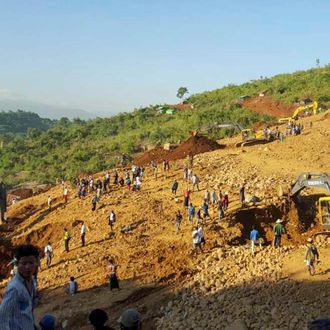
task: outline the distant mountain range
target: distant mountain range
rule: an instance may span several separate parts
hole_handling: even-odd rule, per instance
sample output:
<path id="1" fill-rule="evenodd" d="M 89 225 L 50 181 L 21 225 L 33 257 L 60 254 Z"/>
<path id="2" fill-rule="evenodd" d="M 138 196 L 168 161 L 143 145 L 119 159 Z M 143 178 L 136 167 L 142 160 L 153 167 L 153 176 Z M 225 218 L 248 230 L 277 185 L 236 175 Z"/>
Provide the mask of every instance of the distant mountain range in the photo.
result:
<path id="1" fill-rule="evenodd" d="M 63 107 L 59 107 L 38 102 L 22 99 L 0 99 L 0 111 L 15 111 L 19 109 L 22 110 L 37 113 L 41 118 L 58 119 L 65 117 L 70 119 L 79 118 L 83 120 L 92 119 L 98 116 L 94 114 L 81 109 L 75 109 Z"/>

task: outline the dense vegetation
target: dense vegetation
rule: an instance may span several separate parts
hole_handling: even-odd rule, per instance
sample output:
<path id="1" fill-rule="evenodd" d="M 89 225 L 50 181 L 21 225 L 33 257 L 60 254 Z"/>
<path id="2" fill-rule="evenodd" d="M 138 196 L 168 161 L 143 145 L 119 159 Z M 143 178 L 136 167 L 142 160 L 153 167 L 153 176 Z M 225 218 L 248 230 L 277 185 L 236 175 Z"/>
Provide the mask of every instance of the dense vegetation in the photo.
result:
<path id="1" fill-rule="evenodd" d="M 173 142 L 186 139 L 192 130 L 200 126 L 217 122 L 236 122 L 247 128 L 255 121 L 270 119 L 265 116 L 261 116 L 241 107 L 237 102 L 240 95 L 246 95 L 253 96 L 266 89 L 269 95 L 286 103 L 290 103 L 299 99 L 308 97 L 319 101 L 323 107 L 330 107 L 330 66 L 325 68 L 315 69 L 288 74 L 279 75 L 269 79 L 264 78 L 237 86 L 231 85 L 214 91 L 193 95 L 184 102 L 195 104 L 193 110 L 180 111 L 174 115 L 162 115 L 157 111 L 158 106 L 152 106 L 117 115 L 109 118 L 84 121 L 77 119 L 70 121 L 64 117 L 58 121 L 48 131 L 43 131 L 39 128 L 29 129 L 26 136 L 3 134 L 4 147 L 0 151 L 0 176 L 9 184 L 14 184 L 25 180 L 52 181 L 61 177 L 71 178 L 81 172 L 95 172 L 115 165 L 122 154 L 130 155 L 141 150 L 142 146 L 148 144 L 161 144 L 165 142 Z M 231 131 L 219 131 L 216 137 L 218 138 Z"/>
<path id="2" fill-rule="evenodd" d="M 0 134 L 15 133 L 26 134 L 29 128 L 35 128 L 41 130 L 46 130 L 53 126 L 56 121 L 48 119 L 41 118 L 35 113 L 30 112 L 26 112 L 22 110 L 18 110 L 15 112 L 11 111 L 7 112 L 0 112 Z"/>

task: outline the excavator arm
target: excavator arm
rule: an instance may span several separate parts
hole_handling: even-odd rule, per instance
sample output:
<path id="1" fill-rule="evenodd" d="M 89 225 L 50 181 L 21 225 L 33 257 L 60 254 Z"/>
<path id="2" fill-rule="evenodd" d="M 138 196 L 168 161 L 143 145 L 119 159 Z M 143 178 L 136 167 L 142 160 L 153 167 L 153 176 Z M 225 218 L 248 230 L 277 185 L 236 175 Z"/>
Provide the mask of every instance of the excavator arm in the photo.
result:
<path id="1" fill-rule="evenodd" d="M 241 131 L 244 129 L 238 124 L 234 123 L 220 124 L 216 123 L 212 125 L 210 125 L 202 126 L 192 131 L 192 135 L 196 135 L 199 133 L 206 132 L 212 129 L 218 129 L 229 128 L 233 128 L 239 131 Z"/>
<path id="2" fill-rule="evenodd" d="M 308 187 L 312 187 L 322 188 L 326 190 L 330 193 L 330 174 L 328 173 L 305 173 L 301 175 L 300 175 L 292 186 L 291 189 L 291 197 L 293 197 L 300 193 L 304 188 Z"/>
<path id="3" fill-rule="evenodd" d="M 318 105 L 317 101 L 314 101 L 313 103 L 306 105 L 298 107 L 294 112 L 292 116 L 293 119 L 296 119 L 300 112 L 302 112 L 311 109 L 313 110 L 313 114 L 315 115 L 318 107 Z"/>

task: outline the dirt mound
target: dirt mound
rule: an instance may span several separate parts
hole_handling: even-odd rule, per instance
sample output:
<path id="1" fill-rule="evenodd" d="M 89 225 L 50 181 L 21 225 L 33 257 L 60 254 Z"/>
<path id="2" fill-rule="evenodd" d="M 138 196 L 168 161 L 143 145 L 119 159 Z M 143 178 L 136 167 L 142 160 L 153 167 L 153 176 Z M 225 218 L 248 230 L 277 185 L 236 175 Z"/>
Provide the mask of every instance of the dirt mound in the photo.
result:
<path id="1" fill-rule="evenodd" d="M 196 135 L 198 136 L 192 136 L 173 150 L 169 151 L 165 150 L 161 148 L 157 148 L 146 152 L 136 159 L 135 162 L 138 165 L 144 165 L 148 164 L 153 160 L 160 162 L 164 159 L 173 160 L 183 159 L 188 155 L 194 155 L 215 150 L 220 149 L 225 147 L 219 144 L 215 141 L 211 140 L 204 136 Z"/>
<path id="2" fill-rule="evenodd" d="M 271 97 L 265 96 L 263 97 L 258 97 L 250 98 L 244 101 L 243 101 L 242 105 L 246 108 L 247 108 L 254 112 L 271 116 L 278 117 L 286 117 L 291 116 L 294 111 L 296 107 L 295 105 L 287 105 L 282 103 L 278 101 L 273 100 Z"/>
<path id="3" fill-rule="evenodd" d="M 207 137 L 199 135 L 195 135 L 197 136 L 192 136 L 187 140 L 176 148 L 172 153 L 170 156 L 171 161 L 172 160 L 181 159 L 185 157 L 190 154 L 190 155 L 194 155 L 219 149 L 224 147 L 216 142 L 207 138 Z"/>
<path id="4" fill-rule="evenodd" d="M 164 150 L 163 148 L 156 148 L 145 152 L 136 158 L 135 162 L 138 166 L 143 165 L 149 165 L 152 160 L 161 161 L 166 158 L 168 159 L 168 158 L 171 153 L 171 151 Z"/>

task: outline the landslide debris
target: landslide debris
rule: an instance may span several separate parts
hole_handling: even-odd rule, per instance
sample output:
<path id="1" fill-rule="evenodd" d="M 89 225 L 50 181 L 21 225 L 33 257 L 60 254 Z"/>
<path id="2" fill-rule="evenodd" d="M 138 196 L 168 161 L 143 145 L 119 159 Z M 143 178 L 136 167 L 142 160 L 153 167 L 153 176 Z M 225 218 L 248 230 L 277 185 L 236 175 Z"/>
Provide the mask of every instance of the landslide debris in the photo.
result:
<path id="1" fill-rule="evenodd" d="M 9 207 L 8 214 L 12 231 L 0 233 L 16 245 L 28 241 L 42 248 L 50 239 L 54 249 L 53 266 L 47 269 L 43 258 L 38 280 L 42 293 L 42 303 L 36 310 L 37 316 L 51 312 L 61 320 L 68 319 L 72 329 L 89 330 L 85 322 L 88 312 L 95 307 L 103 308 L 109 312 L 111 324 L 118 318 L 123 308 L 137 306 L 149 323 L 144 329 L 155 329 L 156 316 L 159 329 L 167 329 L 172 318 L 172 328 L 208 329 L 205 320 L 216 329 L 223 329 L 232 322 L 244 320 L 251 329 L 300 329 L 303 321 L 319 316 L 327 307 L 321 300 L 327 301 L 328 284 L 321 290 L 323 284 L 309 279 L 305 288 L 282 273 L 282 259 L 297 253 L 296 248 L 285 247 L 278 254 L 269 247 L 272 237 L 272 227 L 278 217 L 283 217 L 289 235 L 283 238 L 284 245 L 302 245 L 317 226 L 306 215 L 306 207 L 286 210 L 282 205 L 282 199 L 277 195 L 279 186 L 287 187 L 299 174 L 307 169 L 329 172 L 329 120 L 320 115 L 310 129 L 304 121 L 306 127 L 301 136 L 286 138 L 283 143 L 274 141 L 266 146 L 253 146 L 245 150 L 227 148 L 195 156 L 193 171 L 201 178 L 200 191 L 191 192 L 191 200 L 194 205 L 201 206 L 205 189 L 228 192 L 230 203 L 225 219 L 219 225 L 217 208 L 210 207 L 211 220 L 207 220 L 204 228 L 206 240 L 205 253 L 193 253 L 191 247 L 192 224 L 187 221 L 187 213 L 183 207 L 182 191 L 187 186 L 192 188 L 191 183 L 182 180 L 184 160 L 173 161 L 170 171 L 165 173 L 160 169 L 158 179 L 154 180 L 150 168 L 146 168 L 141 191 L 137 193 L 111 185 L 111 190 L 102 196 L 95 212 L 91 211 L 91 193 L 83 200 L 77 199 L 75 188 L 70 188 L 68 204 L 63 204 L 63 189 L 57 186 L 46 192 L 19 202 Z M 252 224 L 257 224 L 265 242 L 265 247 L 253 260 L 246 245 Z M 117 295 L 107 289 L 108 280 L 107 259 L 112 256 L 119 265 L 118 273 L 123 289 Z M 81 292 L 73 298 L 63 294 L 63 287 L 67 282 L 70 275 L 78 279 Z M 246 188 L 246 198 L 257 196 L 259 202 L 241 205 L 238 196 L 239 188 L 243 183 Z M 80 226 L 76 224 L 78 220 L 84 220 L 88 230 L 86 234 L 87 247 L 80 247 Z M 72 235 L 69 254 L 63 251 L 63 230 L 66 226 Z M 113 208 L 117 215 L 114 234 L 109 235 L 108 214 Z M 175 213 L 180 208 L 184 216 L 180 233 L 175 232 Z M 178 196 L 172 196 L 170 187 L 175 177 L 179 181 Z M 147 296 L 140 300 L 141 288 L 154 284 L 156 288 L 153 294 L 146 290 L 142 290 Z M 302 271 L 306 271 L 303 256 L 299 255 L 297 259 Z M 52 195 L 54 203 L 50 211 L 47 207 L 47 196 Z M 134 230 L 122 234 L 120 228 L 130 225 Z M 103 178 L 104 173 L 98 173 L 93 178 Z M 2 291 L 8 281 L 1 281 Z M 193 139 L 190 143 L 198 143 L 197 150 L 200 140 Z M 292 274 L 301 269 L 293 267 Z M 328 276 L 327 267 L 324 271 L 324 277 Z M 323 261 L 325 266 L 330 256 Z M 160 304 L 165 306 L 160 313 Z M 304 202 L 310 201 L 302 196 Z M 215 324 L 217 318 L 222 322 Z"/>
<path id="2" fill-rule="evenodd" d="M 260 251 L 253 258 L 248 247 L 242 247 L 220 248 L 213 251 L 199 266 L 199 272 L 178 291 L 174 299 L 170 300 L 167 305 L 162 307 L 162 314 L 158 319 L 157 325 L 159 330 L 174 329 L 228 329 L 234 329 L 230 327 L 235 323 L 245 323 L 248 329 L 252 330 L 263 329 L 305 329 L 308 321 L 327 313 L 327 307 L 324 303 L 329 297 L 330 282 L 306 285 L 287 278 L 282 273 L 283 259 L 295 250 L 293 246 L 287 246 L 278 250 L 268 247 Z"/>
<path id="3" fill-rule="evenodd" d="M 207 137 L 200 135 L 195 135 L 197 136 L 192 136 L 182 143 L 177 147 L 173 150 L 168 151 L 161 148 L 156 148 L 152 150 L 146 152 L 139 156 L 134 162 L 138 165 L 148 165 L 153 160 L 160 162 L 164 159 L 172 160 L 172 161 L 176 160 L 183 159 L 189 155 L 195 155 L 220 149 L 224 147 L 216 142 L 207 138 Z"/>

